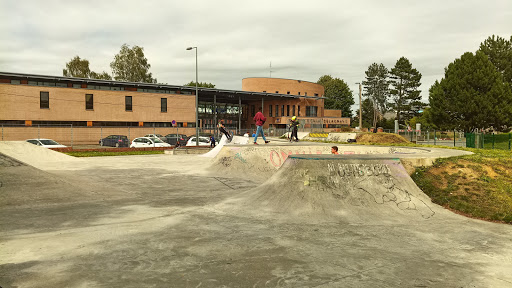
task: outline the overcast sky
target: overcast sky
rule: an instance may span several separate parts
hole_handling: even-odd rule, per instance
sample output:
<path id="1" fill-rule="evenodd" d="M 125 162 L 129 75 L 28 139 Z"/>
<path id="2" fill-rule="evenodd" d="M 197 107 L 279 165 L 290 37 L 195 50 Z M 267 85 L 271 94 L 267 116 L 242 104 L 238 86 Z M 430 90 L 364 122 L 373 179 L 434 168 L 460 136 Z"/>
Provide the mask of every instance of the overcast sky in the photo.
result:
<path id="1" fill-rule="evenodd" d="M 316 82 L 320 76 L 327 74 L 346 80 L 356 96 L 359 90 L 355 83 L 364 79 L 366 69 L 373 63 L 383 63 L 389 70 L 401 56 L 405 56 L 422 75 L 422 97 L 427 101 L 429 88 L 435 80 L 443 77 L 445 67 L 465 52 L 477 50 L 480 43 L 493 34 L 508 38 L 512 33 L 512 0 L 464 0 L 336 1 L 271 0 L 245 1 L 210 0 L 198 1 L 133 1 L 129 0 L 117 1 L 38 1 L 0 0 L 0 71 L 61 76 L 66 63 L 76 55 L 89 60 L 91 70 L 98 72 L 106 71 L 111 74 L 109 65 L 124 43 L 143 47 L 154 77 L 161 83 L 182 85 L 195 79 L 195 52 L 184 50 L 189 46 L 198 46 L 199 82 L 212 82 L 218 88 L 240 90 L 243 77 L 269 77 L 269 63 L 272 62 L 272 77 L 296 79 Z"/>

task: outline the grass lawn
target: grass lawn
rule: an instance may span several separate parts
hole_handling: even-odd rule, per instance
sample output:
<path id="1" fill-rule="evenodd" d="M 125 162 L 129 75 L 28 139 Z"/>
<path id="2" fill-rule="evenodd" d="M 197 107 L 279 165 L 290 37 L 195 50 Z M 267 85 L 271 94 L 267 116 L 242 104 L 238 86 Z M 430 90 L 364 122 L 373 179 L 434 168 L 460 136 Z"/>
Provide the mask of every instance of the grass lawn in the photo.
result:
<path id="1" fill-rule="evenodd" d="M 412 178 L 423 192 L 430 196 L 433 202 L 453 211 L 470 217 L 499 222 L 512 223 L 512 152 L 504 150 L 464 149 L 476 154 L 442 159 L 438 159 L 432 167 L 417 169 Z"/>
<path id="2" fill-rule="evenodd" d="M 141 155 L 160 154 L 164 154 L 164 151 L 126 151 L 122 152 L 112 151 L 89 151 L 81 152 L 77 151 L 75 152 L 66 152 L 65 154 L 76 157 L 87 157 L 108 156 L 115 156 L 136 155 Z"/>

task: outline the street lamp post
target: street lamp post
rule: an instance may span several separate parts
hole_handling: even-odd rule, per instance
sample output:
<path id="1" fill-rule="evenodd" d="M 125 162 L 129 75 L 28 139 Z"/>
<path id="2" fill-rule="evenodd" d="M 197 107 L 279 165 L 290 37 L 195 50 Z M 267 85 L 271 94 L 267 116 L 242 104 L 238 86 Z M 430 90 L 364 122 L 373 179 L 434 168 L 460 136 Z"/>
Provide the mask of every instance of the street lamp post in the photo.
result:
<path id="1" fill-rule="evenodd" d="M 197 47 L 189 47 L 185 49 L 188 50 L 190 50 L 195 49 L 196 55 L 196 87 L 195 100 L 196 116 L 195 120 L 196 124 L 196 146 L 199 146 L 199 123 L 198 116 L 199 112 L 198 105 L 198 64 L 197 51 Z"/>
<path id="2" fill-rule="evenodd" d="M 360 133 L 362 130 L 362 84 L 359 82 L 354 84 L 359 84 L 359 98 L 360 102 L 359 115 L 359 125 Z"/>

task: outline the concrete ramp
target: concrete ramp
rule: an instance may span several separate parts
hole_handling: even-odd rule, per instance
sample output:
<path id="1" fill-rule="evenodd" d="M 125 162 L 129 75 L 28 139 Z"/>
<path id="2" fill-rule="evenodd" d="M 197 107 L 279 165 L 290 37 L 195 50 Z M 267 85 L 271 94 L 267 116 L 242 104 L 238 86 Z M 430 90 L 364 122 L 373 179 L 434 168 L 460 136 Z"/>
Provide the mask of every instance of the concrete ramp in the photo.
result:
<path id="1" fill-rule="evenodd" d="M 262 185 L 246 192 L 220 205 L 221 209 L 231 210 L 239 209 L 262 216 L 269 215 L 275 219 L 284 218 L 289 221 L 294 219 L 298 221 L 340 221 L 346 223 L 403 223 L 429 221 L 441 213 L 446 213 L 444 209 L 432 203 L 429 197 L 417 187 L 403 167 L 399 159 L 386 156 L 370 156 L 356 155 L 340 157 L 340 155 L 290 155 L 278 172 Z"/>
<path id="2" fill-rule="evenodd" d="M 232 144 L 245 145 L 247 144 L 249 139 L 248 137 L 238 136 L 233 136 L 232 142 L 228 143 L 226 135 L 222 135 L 221 139 L 215 148 L 204 154 L 198 156 L 203 157 L 205 157 L 212 158 L 218 155 L 218 154 L 226 144 Z"/>
<path id="3" fill-rule="evenodd" d="M 27 164 L 42 170 L 50 170 L 61 165 L 64 162 L 78 162 L 82 160 L 71 156 L 32 144 L 25 141 L 0 141 L 0 153 Z"/>

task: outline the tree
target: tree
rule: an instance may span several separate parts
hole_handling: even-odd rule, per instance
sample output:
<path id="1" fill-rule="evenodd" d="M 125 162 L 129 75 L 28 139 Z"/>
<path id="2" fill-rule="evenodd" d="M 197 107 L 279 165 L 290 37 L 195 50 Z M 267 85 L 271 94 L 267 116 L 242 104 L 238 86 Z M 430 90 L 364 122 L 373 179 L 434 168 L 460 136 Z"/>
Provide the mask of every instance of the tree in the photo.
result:
<path id="1" fill-rule="evenodd" d="M 86 59 L 82 59 L 78 56 L 76 56 L 69 62 L 65 64 L 67 69 L 63 69 L 63 76 L 68 77 L 90 78 L 94 79 L 98 79 L 111 80 L 112 78 L 107 72 L 97 73 L 93 71 L 90 71 L 89 65 L 89 61 Z"/>
<path id="2" fill-rule="evenodd" d="M 202 82 L 198 82 L 198 87 L 211 88 L 215 88 L 216 85 L 212 84 L 213 83 Z M 196 82 L 194 81 L 192 81 L 188 83 L 183 86 L 194 86 L 194 87 L 196 86 Z"/>
<path id="3" fill-rule="evenodd" d="M 503 131 L 512 127 L 512 92 L 508 83 L 504 83 L 503 76 L 495 67 L 483 52 L 477 50 L 476 55 L 468 51 L 445 68 L 445 76 L 440 82 L 436 81 L 429 90 L 429 98 L 433 122 L 442 129 L 461 129 L 468 133 L 476 128 L 493 128 L 499 131 Z"/>
<path id="4" fill-rule="evenodd" d="M 97 73 L 93 71 L 91 71 L 90 76 L 90 78 L 94 79 L 111 80 L 112 80 L 112 77 L 107 72 Z"/>
<path id="5" fill-rule="evenodd" d="M 374 112 L 372 113 L 373 117 L 372 123 L 372 127 L 376 127 L 378 121 L 387 110 L 387 101 L 389 93 L 389 85 L 387 79 L 388 75 L 388 71 L 386 67 L 382 64 L 373 63 L 369 66 L 367 71 L 365 72 L 366 76 L 366 80 L 362 82 L 364 93 L 363 91 L 363 96 L 367 97 L 372 103 Z"/>
<path id="6" fill-rule="evenodd" d="M 136 82 L 153 83 L 157 83 L 157 79 L 152 78 L 152 73 L 149 72 L 150 65 L 144 55 L 143 48 L 138 46 L 134 46 L 131 49 L 127 44 L 123 44 L 119 53 L 115 55 L 114 60 L 110 65 L 115 80 L 120 81 Z"/>
<path id="7" fill-rule="evenodd" d="M 70 62 L 66 63 L 66 69 L 63 69 L 63 76 L 68 77 L 90 78 L 90 74 L 89 61 L 85 59 L 82 59 L 78 56 L 73 57 Z"/>
<path id="8" fill-rule="evenodd" d="M 421 124 L 422 128 L 429 129 L 438 129 L 437 125 L 433 122 L 431 108 L 425 108 L 421 114 L 412 118 L 408 121 L 409 126 L 411 127 L 415 127 L 417 123 Z"/>
<path id="9" fill-rule="evenodd" d="M 483 42 L 480 45 L 479 51 L 483 52 L 489 59 L 493 63 L 496 68 L 503 76 L 505 81 L 512 84 L 512 35 L 510 41 L 498 36 L 493 35 L 492 37 L 489 37 Z"/>
<path id="10" fill-rule="evenodd" d="M 338 78 L 334 78 L 329 75 L 324 75 L 319 78 L 320 79 L 316 82 L 324 87 L 325 102 L 324 105 L 325 109 L 331 109 L 342 110 L 342 117 L 351 117 L 352 115 L 351 107 L 354 103 L 353 93 L 350 89 L 347 84 L 344 80 Z"/>
<path id="11" fill-rule="evenodd" d="M 426 105 L 421 102 L 421 90 L 417 90 L 421 84 L 421 79 L 422 75 L 414 68 L 407 58 L 401 57 L 390 71 L 390 83 L 393 87 L 390 91 L 391 97 L 390 108 L 396 111 L 396 118 L 399 123 L 407 121 L 413 117 L 418 115 L 418 111 Z"/>

